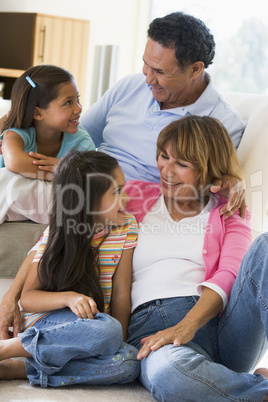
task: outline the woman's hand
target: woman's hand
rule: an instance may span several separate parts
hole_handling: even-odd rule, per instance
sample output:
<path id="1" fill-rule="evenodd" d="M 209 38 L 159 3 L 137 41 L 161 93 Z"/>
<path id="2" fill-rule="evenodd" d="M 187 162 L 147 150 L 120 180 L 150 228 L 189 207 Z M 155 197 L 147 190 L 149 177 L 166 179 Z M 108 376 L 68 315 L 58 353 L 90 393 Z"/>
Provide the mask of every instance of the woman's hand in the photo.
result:
<path id="1" fill-rule="evenodd" d="M 180 321 L 177 325 L 158 332 L 154 335 L 144 338 L 141 341 L 142 347 L 139 352 L 137 356 L 138 360 L 148 356 L 151 351 L 155 351 L 167 344 L 173 344 L 174 346 L 178 346 L 190 342 L 194 337 L 196 332 L 199 328 L 195 326 L 192 322 L 185 317 L 184 319 Z"/>
<path id="2" fill-rule="evenodd" d="M 60 159 L 59 158 L 51 157 L 39 153 L 31 152 L 33 151 L 29 152 L 29 156 L 30 156 L 36 159 L 34 161 L 33 159 L 33 164 L 39 166 L 37 167 L 41 170 L 48 171 L 53 173 L 55 166 L 59 163 Z"/>
<path id="3" fill-rule="evenodd" d="M 97 308 L 97 306 L 94 300 L 90 297 L 74 292 L 67 292 L 66 297 L 66 304 L 71 310 L 74 313 L 80 318 L 87 319 L 85 318 L 93 319 L 95 315 L 99 312 Z"/>
<path id="4" fill-rule="evenodd" d="M 151 351 L 155 351 L 167 344 L 173 344 L 175 347 L 190 342 L 194 337 L 196 332 L 222 311 L 223 307 L 223 302 L 220 295 L 212 289 L 205 287 L 200 297 L 194 306 L 179 323 L 174 326 L 158 332 L 151 336 L 141 339 L 142 346 L 136 358 L 141 359 L 148 356 Z"/>
<path id="5" fill-rule="evenodd" d="M 215 181 L 210 189 L 211 193 L 219 193 L 223 196 L 229 199 L 228 203 L 222 207 L 220 211 L 221 215 L 225 215 L 225 220 L 232 215 L 240 208 L 240 215 L 242 219 L 245 219 L 246 213 L 245 192 L 245 188 L 242 182 L 235 178 L 231 176 L 226 175 L 220 180 Z"/>

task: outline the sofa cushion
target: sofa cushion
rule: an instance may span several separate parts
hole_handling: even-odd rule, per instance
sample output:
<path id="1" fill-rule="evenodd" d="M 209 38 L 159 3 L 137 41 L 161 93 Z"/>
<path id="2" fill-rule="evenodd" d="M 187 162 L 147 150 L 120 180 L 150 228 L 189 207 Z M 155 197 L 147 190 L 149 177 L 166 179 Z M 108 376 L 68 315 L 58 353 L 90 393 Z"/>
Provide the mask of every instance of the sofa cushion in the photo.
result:
<path id="1" fill-rule="evenodd" d="M 0 263 L 1 267 L 0 272 L 0 278 L 13 278 L 16 276 L 18 269 L 30 250 L 36 243 L 38 241 L 47 225 L 43 224 L 37 224 L 30 221 L 26 221 L 24 222 L 5 222 L 0 225 Z"/>

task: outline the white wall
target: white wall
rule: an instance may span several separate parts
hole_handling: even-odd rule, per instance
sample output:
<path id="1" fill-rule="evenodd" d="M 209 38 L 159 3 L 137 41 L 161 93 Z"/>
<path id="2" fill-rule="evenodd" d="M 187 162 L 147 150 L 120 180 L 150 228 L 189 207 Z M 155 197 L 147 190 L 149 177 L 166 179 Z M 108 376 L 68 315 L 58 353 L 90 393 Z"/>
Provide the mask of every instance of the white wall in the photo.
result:
<path id="1" fill-rule="evenodd" d="M 86 90 L 84 109 L 91 103 L 90 89 L 94 82 L 93 77 L 94 50 L 96 45 L 115 45 L 119 46 L 119 57 L 117 79 L 121 78 L 127 74 L 141 71 L 142 67 L 142 57 L 146 40 L 146 33 L 149 22 L 149 18 L 150 0 L 48 0 L 0 0 L 0 11 L 19 12 L 35 12 L 54 15 L 85 19 L 90 21 L 90 30 L 88 56 L 88 70 L 87 85 L 85 89 L 80 88 L 80 92 Z"/>

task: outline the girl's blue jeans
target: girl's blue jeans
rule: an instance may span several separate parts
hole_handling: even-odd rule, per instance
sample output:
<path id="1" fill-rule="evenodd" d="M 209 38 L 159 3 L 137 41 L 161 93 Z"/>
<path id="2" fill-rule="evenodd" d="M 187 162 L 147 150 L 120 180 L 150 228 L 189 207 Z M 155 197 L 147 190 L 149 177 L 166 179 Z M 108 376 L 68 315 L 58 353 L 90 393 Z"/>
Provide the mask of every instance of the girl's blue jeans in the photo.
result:
<path id="1" fill-rule="evenodd" d="M 268 323 L 268 232 L 256 238 L 244 258 L 237 278 L 233 287 L 228 305 L 223 314 L 215 318 L 197 332 L 192 342 L 181 346 L 175 346 L 169 344 L 150 354 L 141 361 L 141 373 L 139 379 L 158 401 L 192 401 L 196 402 L 257 401 L 261 402 L 268 393 L 268 380 L 259 374 L 249 374 L 267 349 Z M 130 320 L 128 342 L 138 348 L 141 348 L 140 339 L 177 324 L 193 306 L 199 297 L 180 297 L 153 301 L 139 307 L 133 313 Z"/>
<path id="2" fill-rule="evenodd" d="M 109 315 L 99 312 L 94 319 L 79 319 L 70 309 L 66 308 L 50 313 L 24 332 L 19 334 L 24 349 L 33 356 L 26 359 L 25 364 L 28 378 L 31 384 L 37 384 L 43 387 L 55 387 L 78 384 L 107 385 L 114 383 L 121 384 L 127 383 L 135 380 L 140 373 L 140 364 L 136 358 L 137 351 L 135 347 L 122 342 L 122 331 L 121 324 Z"/>

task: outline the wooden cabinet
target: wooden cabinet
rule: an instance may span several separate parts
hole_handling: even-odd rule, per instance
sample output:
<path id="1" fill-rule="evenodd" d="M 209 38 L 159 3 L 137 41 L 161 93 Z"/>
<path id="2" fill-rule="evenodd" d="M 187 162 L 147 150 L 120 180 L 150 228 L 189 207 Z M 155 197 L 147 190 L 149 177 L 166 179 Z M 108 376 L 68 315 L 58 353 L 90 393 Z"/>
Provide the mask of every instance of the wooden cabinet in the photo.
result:
<path id="1" fill-rule="evenodd" d="M 72 73 L 77 83 L 83 101 L 86 85 L 87 64 L 89 33 L 89 21 L 34 13 L 26 13 L 0 12 L 0 78 L 5 84 L 4 98 L 9 99 L 11 89 L 16 77 L 20 76 L 26 69 L 34 65 L 43 64 L 50 64 L 57 65 L 66 69 Z"/>

